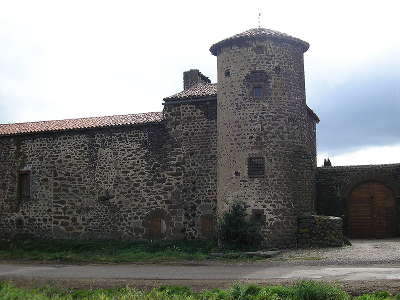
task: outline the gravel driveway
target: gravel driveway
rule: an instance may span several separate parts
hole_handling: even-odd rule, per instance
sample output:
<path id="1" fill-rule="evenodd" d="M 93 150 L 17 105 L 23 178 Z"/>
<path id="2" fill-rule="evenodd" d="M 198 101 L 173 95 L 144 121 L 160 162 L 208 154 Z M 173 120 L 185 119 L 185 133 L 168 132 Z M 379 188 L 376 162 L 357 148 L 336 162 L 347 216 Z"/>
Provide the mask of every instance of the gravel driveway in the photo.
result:
<path id="1" fill-rule="evenodd" d="M 297 264 L 334 264 L 338 265 L 343 264 L 379 264 L 383 263 L 390 264 L 400 264 L 400 238 L 394 238 L 396 239 L 355 240 L 351 240 L 352 246 L 347 246 L 340 248 L 308 249 L 285 250 L 280 254 L 272 259 L 277 263 L 278 261 Z"/>

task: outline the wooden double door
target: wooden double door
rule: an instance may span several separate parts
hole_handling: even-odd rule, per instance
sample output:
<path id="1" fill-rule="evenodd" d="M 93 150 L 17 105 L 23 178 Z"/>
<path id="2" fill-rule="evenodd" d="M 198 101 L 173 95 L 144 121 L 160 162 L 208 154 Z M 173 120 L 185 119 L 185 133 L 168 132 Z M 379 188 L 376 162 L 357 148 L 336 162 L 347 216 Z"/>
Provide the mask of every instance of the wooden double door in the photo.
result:
<path id="1" fill-rule="evenodd" d="M 391 189 L 390 189 L 383 184 L 376 182 L 367 182 L 356 187 L 352 191 L 347 204 L 347 215 L 348 235 L 352 238 L 385 238 L 397 236 L 397 210 L 395 198 Z"/>

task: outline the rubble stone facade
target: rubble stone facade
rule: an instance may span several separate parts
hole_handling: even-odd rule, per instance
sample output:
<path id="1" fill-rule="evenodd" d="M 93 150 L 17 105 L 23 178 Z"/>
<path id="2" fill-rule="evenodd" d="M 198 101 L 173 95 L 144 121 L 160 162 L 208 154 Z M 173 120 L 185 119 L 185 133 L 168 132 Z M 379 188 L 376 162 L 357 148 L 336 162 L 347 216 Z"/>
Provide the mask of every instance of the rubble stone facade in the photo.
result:
<path id="1" fill-rule="evenodd" d="M 215 184 L 214 167 L 204 162 L 215 160 L 215 148 L 212 135 L 203 140 L 184 140 L 181 134 L 172 135 L 179 125 L 176 120 L 170 124 L 165 122 L 122 128 L 107 128 L 76 132 L 48 133 L 14 137 L 0 138 L 2 155 L 1 166 L 2 183 L 0 187 L 1 204 L 0 209 L 0 231 L 5 234 L 30 233 L 43 237 L 64 238 L 101 238 L 134 239 L 152 238 L 149 226 L 145 226 L 151 217 L 161 217 L 166 223 L 161 237 L 173 238 L 190 237 L 199 237 L 199 220 L 204 214 L 211 215 L 215 205 Z M 22 198 L 18 190 L 18 170 L 30 171 L 31 189 L 29 198 Z M 193 106 L 185 111 L 177 107 L 184 119 L 187 113 L 194 123 L 203 117 L 202 110 Z M 197 124 L 195 128 L 202 128 L 206 133 L 209 126 L 215 131 L 212 122 L 203 122 L 203 126 Z M 183 135 L 194 129 L 189 122 L 180 128 Z"/>
<path id="2" fill-rule="evenodd" d="M 218 131 L 217 188 L 218 207 L 220 212 L 231 206 L 231 202 L 239 200 L 247 203 L 250 209 L 267 221 L 263 231 L 268 239 L 268 243 L 284 247 L 296 245 L 297 216 L 314 210 L 316 154 L 315 147 L 315 129 L 316 121 L 307 109 L 304 82 L 303 52 L 309 47 L 303 42 L 295 42 L 271 39 L 265 40 L 251 39 L 244 42 L 222 43 L 216 45 L 214 52 L 217 56 L 218 72 L 218 102 L 217 125 Z M 264 166 L 264 172 L 255 176 L 250 175 L 249 165 L 253 159 L 259 160 Z"/>
<path id="3" fill-rule="evenodd" d="M 0 125 L 0 237 L 9 237 L 19 233 L 28 233 L 45 238 L 108 239 L 138 240 L 143 239 L 208 239 L 214 236 L 218 216 L 234 201 L 244 201 L 248 204 L 249 214 L 263 222 L 263 233 L 270 247 L 293 247 L 297 244 L 299 220 L 315 212 L 315 203 L 320 212 L 338 215 L 335 210 L 326 209 L 333 186 L 349 184 L 345 166 L 342 172 L 332 172 L 324 168 L 316 171 L 316 124 L 319 120 L 306 103 L 303 56 L 308 47 L 306 42 L 279 32 L 260 28 L 247 31 L 213 45 L 210 50 L 218 59 L 218 83 L 214 84 L 196 69 L 184 72 L 184 91 L 164 99 L 164 112 L 141 114 Z M 318 184 L 318 196 L 316 196 L 316 180 Z"/>

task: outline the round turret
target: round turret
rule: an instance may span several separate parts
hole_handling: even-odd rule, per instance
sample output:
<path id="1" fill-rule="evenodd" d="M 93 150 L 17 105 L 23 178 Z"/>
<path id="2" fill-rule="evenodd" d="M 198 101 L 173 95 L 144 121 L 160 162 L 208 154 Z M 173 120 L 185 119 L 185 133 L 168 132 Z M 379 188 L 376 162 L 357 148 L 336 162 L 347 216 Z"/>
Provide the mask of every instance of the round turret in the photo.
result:
<path id="1" fill-rule="evenodd" d="M 217 117 L 217 147 L 218 151 L 217 168 L 217 199 L 219 213 L 223 212 L 234 201 L 243 201 L 248 204 L 250 215 L 263 224 L 263 232 L 269 245 L 283 247 L 296 245 L 297 216 L 313 211 L 314 189 L 314 174 L 316 165 L 315 132 L 316 119 L 307 106 L 305 92 L 303 54 L 309 47 L 308 43 L 285 34 L 258 27 L 239 34 L 215 44 L 210 49 L 211 53 L 217 56 L 218 72 Z"/>

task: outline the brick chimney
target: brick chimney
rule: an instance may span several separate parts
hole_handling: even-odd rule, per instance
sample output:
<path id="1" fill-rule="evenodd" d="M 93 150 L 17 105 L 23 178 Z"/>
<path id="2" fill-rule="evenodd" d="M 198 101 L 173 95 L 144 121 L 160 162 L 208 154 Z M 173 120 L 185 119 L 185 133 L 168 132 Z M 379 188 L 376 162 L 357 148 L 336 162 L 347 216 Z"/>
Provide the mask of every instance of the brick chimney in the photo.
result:
<path id="1" fill-rule="evenodd" d="M 211 80 L 200 72 L 198 69 L 192 69 L 188 71 L 184 71 L 183 76 L 184 90 L 186 90 L 195 85 L 199 83 L 211 83 Z"/>

